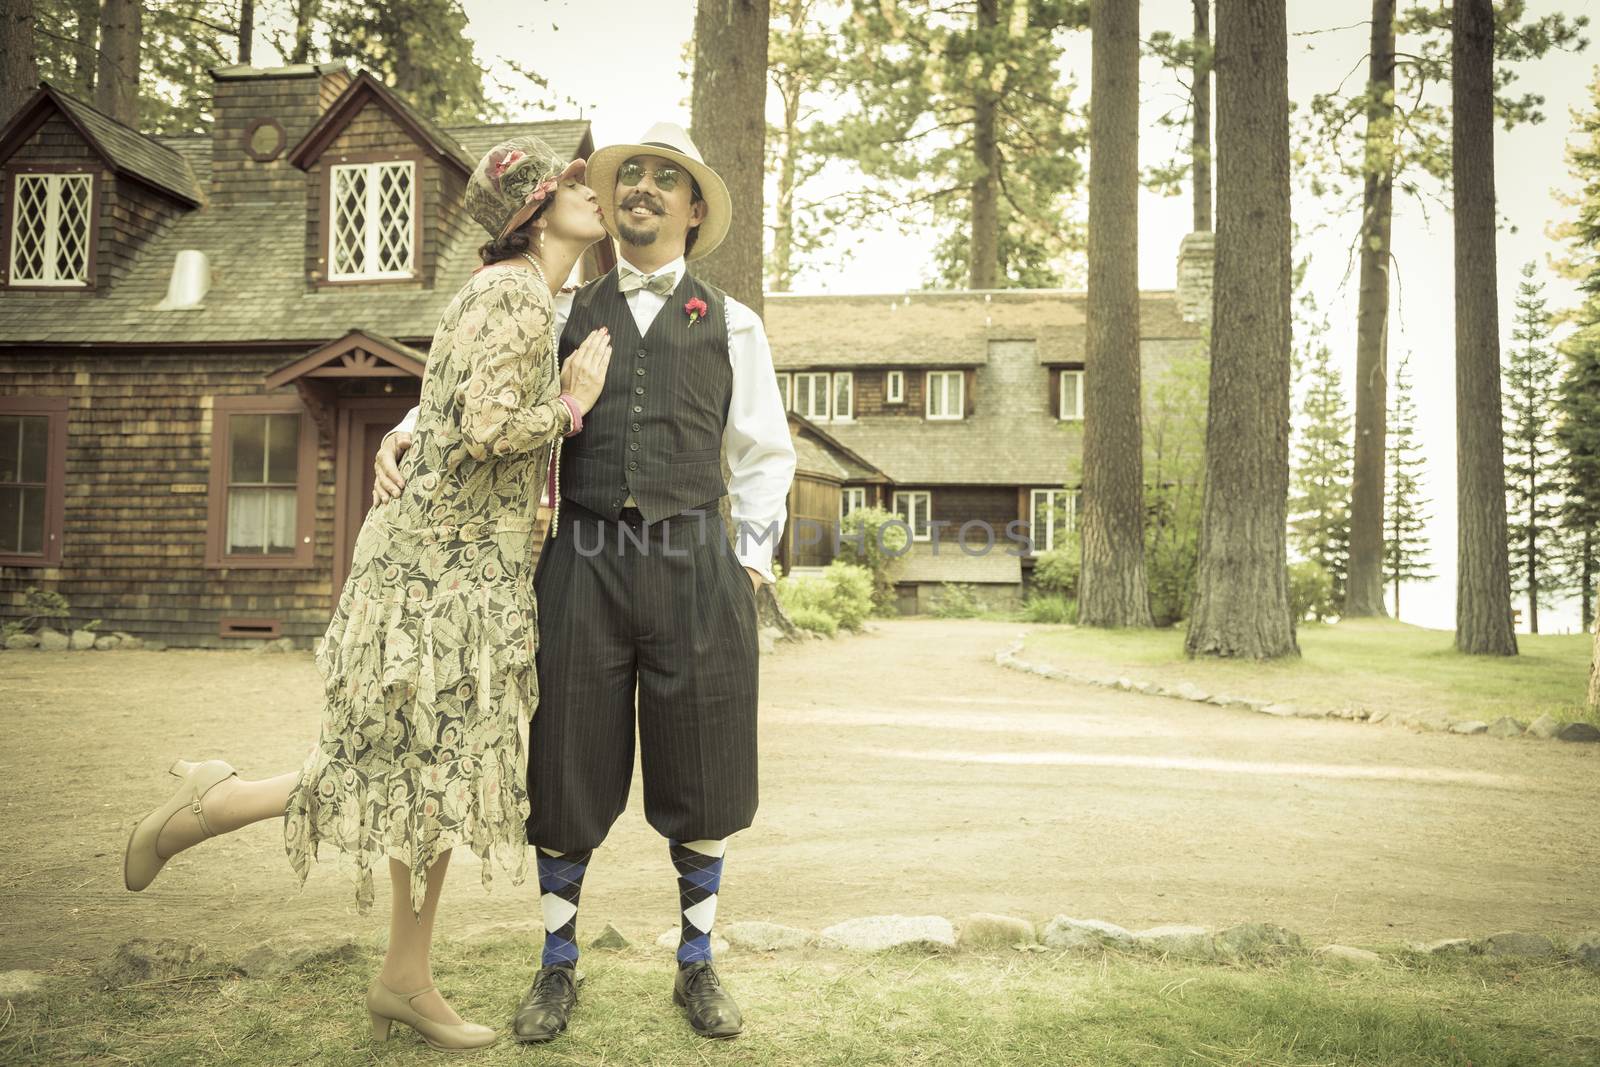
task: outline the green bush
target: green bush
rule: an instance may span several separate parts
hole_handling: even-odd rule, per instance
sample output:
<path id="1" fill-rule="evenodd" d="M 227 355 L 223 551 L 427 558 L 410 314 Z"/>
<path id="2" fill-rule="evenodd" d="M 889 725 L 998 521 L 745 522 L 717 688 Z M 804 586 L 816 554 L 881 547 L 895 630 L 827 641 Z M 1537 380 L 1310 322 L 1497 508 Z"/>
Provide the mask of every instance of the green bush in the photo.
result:
<path id="1" fill-rule="evenodd" d="M 1070 597 L 1076 597 L 1080 568 L 1080 556 L 1076 534 L 1071 532 L 1066 538 L 1070 543 L 1038 555 L 1033 572 L 1033 584 L 1042 593 Z"/>
<path id="2" fill-rule="evenodd" d="M 840 628 L 850 631 L 858 631 L 873 609 L 873 583 L 871 575 L 865 568 L 835 559 L 820 578 L 787 576 L 780 578 L 776 586 L 776 593 L 783 608 L 798 625 L 797 612 L 809 613 L 812 617 L 825 616 L 831 621 L 830 634 Z"/>
<path id="3" fill-rule="evenodd" d="M 872 573 L 864 567 L 836 559 L 826 568 L 825 581 L 830 592 L 830 607 L 841 629 L 858 632 L 874 608 L 874 583 Z"/>
<path id="4" fill-rule="evenodd" d="M 1337 614 L 1333 599 L 1333 586 L 1332 575 L 1316 560 L 1305 560 L 1290 565 L 1288 569 L 1291 618 L 1297 621 L 1310 617 L 1319 621 Z"/>
<path id="5" fill-rule="evenodd" d="M 1032 623 L 1076 623 L 1076 600 L 1060 595 L 1036 595 L 1027 599 L 1022 606 L 1021 613 L 1023 620 Z"/>
<path id="6" fill-rule="evenodd" d="M 865 568 L 872 577 L 874 610 L 880 614 L 895 614 L 896 602 L 894 576 L 900 556 L 905 553 L 908 542 L 908 531 L 896 514 L 879 508 L 859 508 L 850 512 L 840 524 L 840 540 L 839 559 Z"/>
<path id="7" fill-rule="evenodd" d="M 804 630 L 821 633 L 831 637 L 836 635 L 838 624 L 835 619 L 824 611 L 814 607 L 804 606 L 789 610 L 789 616 L 796 626 Z"/>
<path id="8" fill-rule="evenodd" d="M 978 616 L 985 610 L 985 605 L 971 585 L 946 583 L 941 584 L 940 589 L 932 596 L 932 613 L 938 618 L 970 618 Z"/>

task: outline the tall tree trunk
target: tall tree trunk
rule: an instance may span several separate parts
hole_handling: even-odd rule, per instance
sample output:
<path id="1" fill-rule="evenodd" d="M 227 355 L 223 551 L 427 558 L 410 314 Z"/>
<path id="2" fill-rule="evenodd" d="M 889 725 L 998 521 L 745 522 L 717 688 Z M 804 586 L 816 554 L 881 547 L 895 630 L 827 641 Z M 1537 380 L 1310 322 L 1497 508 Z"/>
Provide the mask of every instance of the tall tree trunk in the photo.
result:
<path id="1" fill-rule="evenodd" d="M 1586 705 L 1591 711 L 1600 710 L 1600 626 L 1596 627 L 1586 698 Z"/>
<path id="2" fill-rule="evenodd" d="M 974 147 L 978 172 L 972 187 L 969 252 L 969 289 L 996 289 L 999 275 L 998 209 L 1000 161 L 996 130 L 998 99 L 988 80 L 988 69 L 984 68 L 975 87 Z M 999 0 L 977 0 L 977 28 L 980 42 L 992 41 L 999 28 Z"/>
<path id="3" fill-rule="evenodd" d="M 1582 630 L 1587 633 L 1597 620 L 1593 612 L 1594 578 L 1594 531 L 1586 527 L 1582 536 L 1582 557 L 1580 561 L 1580 597 L 1582 605 L 1581 620 Z"/>
<path id="4" fill-rule="evenodd" d="M 772 278 L 770 287 L 773 292 L 788 292 L 792 286 L 794 198 L 798 151 L 800 91 L 797 83 L 792 83 L 783 90 L 784 122 L 780 162 L 779 160 Z"/>
<path id="5" fill-rule="evenodd" d="M 1209 232 L 1213 227 L 1212 202 L 1211 98 L 1210 21 L 1210 0 L 1193 0 L 1194 45 L 1197 57 L 1192 71 L 1193 93 L 1193 119 L 1191 143 L 1191 161 L 1193 180 L 1193 206 L 1192 231 Z"/>
<path id="6" fill-rule="evenodd" d="M 293 51 L 289 58 L 290 63 L 301 64 L 310 61 L 316 19 L 320 9 L 320 0 L 297 0 L 295 5 L 296 25 Z"/>
<path id="7" fill-rule="evenodd" d="M 1345 617 L 1383 616 L 1383 518 L 1387 420 L 1387 331 L 1389 308 L 1392 205 L 1394 153 L 1395 0 L 1373 0 L 1364 164 L 1365 175 L 1361 232 L 1355 409 L 1348 569 L 1343 613 Z"/>
<path id="8" fill-rule="evenodd" d="M 732 201 L 732 225 L 722 246 L 692 267 L 695 275 L 717 286 L 760 315 L 763 310 L 763 191 L 766 129 L 765 106 L 769 16 L 769 0 L 700 0 L 696 8 L 691 113 L 692 135 L 705 160 L 724 179 Z M 792 637 L 797 631 L 767 584 L 757 597 L 759 625 L 777 627 Z M 729 498 L 725 495 L 720 506 L 726 529 L 733 535 Z M 725 479 L 729 471 L 724 453 L 723 468 Z"/>
<path id="9" fill-rule="evenodd" d="M 714 254 L 695 262 L 694 273 L 718 286 L 760 314 L 762 310 L 766 72 L 769 11 L 768 0 L 700 0 L 695 17 L 695 59 L 691 103 L 693 136 L 707 163 L 723 177 L 733 201 L 733 218 L 728 237 Z"/>
<path id="10" fill-rule="evenodd" d="M 1206 478 L 1198 558 L 1198 588 L 1185 643 L 1188 654 L 1256 658 L 1298 655 L 1287 581 L 1287 515 L 1291 332 L 1291 251 L 1286 6 L 1279 0 L 1233 0 L 1218 6 L 1216 59 L 1217 95 L 1217 231 L 1210 389 L 1206 435 Z"/>
<path id="11" fill-rule="evenodd" d="M 1526 578 L 1530 634 L 1537 635 L 1539 631 L 1538 622 L 1538 597 L 1539 593 L 1537 544 L 1538 494 L 1537 484 L 1539 451 L 1537 438 L 1534 437 L 1526 442 L 1529 457 L 1527 526 L 1526 541 Z"/>
<path id="12" fill-rule="evenodd" d="M 0 6 L 0 125 L 4 124 L 40 86 L 33 39 L 34 0 L 5 0 Z"/>
<path id="13" fill-rule="evenodd" d="M 102 112 L 131 127 L 138 128 L 139 75 L 142 28 L 142 10 L 140 0 L 104 0 L 101 14 L 100 53 L 96 83 L 96 107 Z"/>
<path id="14" fill-rule="evenodd" d="M 242 65 L 252 64 L 254 27 L 254 0 L 240 0 L 240 12 L 238 42 L 238 62 Z"/>
<path id="15" fill-rule="evenodd" d="M 1494 19 L 1491 0 L 1455 0 L 1452 19 L 1452 164 L 1454 227 L 1457 461 L 1458 471 L 1458 577 L 1455 645 L 1459 651 L 1472 654 L 1513 655 L 1518 652 L 1512 621 L 1508 563 L 1496 271 L 1493 84 Z"/>
<path id="16" fill-rule="evenodd" d="M 100 0 L 70 0 L 70 7 L 74 14 L 74 42 L 71 81 L 79 97 L 88 101 L 94 97 L 100 23 Z"/>
<path id="17" fill-rule="evenodd" d="M 1091 6 L 1091 80 L 1085 416 L 1083 447 L 1083 516 L 1078 616 L 1080 624 L 1101 627 L 1152 626 L 1143 550 L 1143 487 L 1139 297 L 1137 264 L 1138 210 L 1139 5 L 1119 0 L 1094 0 Z"/>

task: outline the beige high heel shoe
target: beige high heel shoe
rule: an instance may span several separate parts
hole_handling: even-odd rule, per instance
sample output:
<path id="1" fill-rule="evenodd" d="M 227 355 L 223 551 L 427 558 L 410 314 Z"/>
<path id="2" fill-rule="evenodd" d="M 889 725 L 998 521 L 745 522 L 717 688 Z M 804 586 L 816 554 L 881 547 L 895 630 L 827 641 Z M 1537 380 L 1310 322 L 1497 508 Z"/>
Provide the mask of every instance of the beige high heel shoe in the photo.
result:
<path id="1" fill-rule="evenodd" d="M 412 1000 L 434 990 L 434 985 L 410 994 L 397 994 L 384 985 L 380 977 L 375 976 L 369 986 L 366 1003 L 375 1039 L 380 1042 L 387 1040 L 392 1022 L 400 1022 L 412 1028 L 433 1049 L 447 1051 L 462 1051 L 486 1047 L 495 1043 L 500 1035 L 492 1028 L 475 1023 L 446 1024 L 425 1018 L 410 1005 Z"/>
<path id="2" fill-rule="evenodd" d="M 235 770 L 224 761 L 212 760 L 197 763 L 180 759 L 169 768 L 169 773 L 184 780 L 168 802 L 142 819 L 132 831 L 125 851 L 124 864 L 125 887 L 131 891 L 141 891 L 153 881 L 170 857 L 161 857 L 156 848 L 161 832 L 173 815 L 187 806 L 199 821 L 204 840 L 214 836 L 205 819 L 202 803 L 205 794 L 221 782 L 236 775 Z"/>

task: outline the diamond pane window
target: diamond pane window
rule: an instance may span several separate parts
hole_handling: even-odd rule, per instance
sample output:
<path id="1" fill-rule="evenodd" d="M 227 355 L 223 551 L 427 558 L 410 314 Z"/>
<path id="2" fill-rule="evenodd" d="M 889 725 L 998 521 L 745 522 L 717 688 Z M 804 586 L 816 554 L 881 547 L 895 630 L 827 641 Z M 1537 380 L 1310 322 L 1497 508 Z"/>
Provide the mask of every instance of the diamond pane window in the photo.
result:
<path id="1" fill-rule="evenodd" d="M 10 280 L 12 284 L 72 287 L 88 285 L 93 179 L 88 173 L 17 174 L 12 201 L 12 242 L 10 252 Z"/>
<path id="2" fill-rule="evenodd" d="M 330 235 L 330 276 L 331 280 L 411 277 L 415 242 L 415 206 L 414 163 L 398 162 L 334 166 L 331 173 Z"/>

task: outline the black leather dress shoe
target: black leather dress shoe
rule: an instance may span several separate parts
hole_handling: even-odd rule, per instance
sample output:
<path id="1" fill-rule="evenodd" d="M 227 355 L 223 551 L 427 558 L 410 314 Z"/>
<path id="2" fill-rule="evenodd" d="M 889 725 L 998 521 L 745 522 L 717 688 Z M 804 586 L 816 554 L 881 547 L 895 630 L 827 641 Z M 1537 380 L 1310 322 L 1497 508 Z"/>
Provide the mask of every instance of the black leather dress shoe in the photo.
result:
<path id="1" fill-rule="evenodd" d="M 513 1022 L 513 1034 L 516 1041 L 523 1043 L 538 1043 L 550 1041 L 561 1034 L 567 1027 L 570 1014 L 577 1000 L 574 968 L 565 966 L 553 965 L 541 968 L 528 992 L 519 1004 Z"/>
<path id="2" fill-rule="evenodd" d="M 733 999 L 722 987 L 712 964 L 708 962 L 699 962 L 680 968 L 675 981 L 673 1002 L 683 1009 L 692 1028 L 702 1036 L 713 1038 L 732 1038 L 743 1031 L 742 1013 Z"/>

